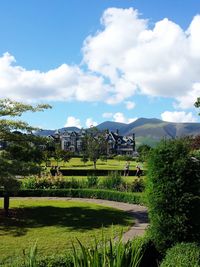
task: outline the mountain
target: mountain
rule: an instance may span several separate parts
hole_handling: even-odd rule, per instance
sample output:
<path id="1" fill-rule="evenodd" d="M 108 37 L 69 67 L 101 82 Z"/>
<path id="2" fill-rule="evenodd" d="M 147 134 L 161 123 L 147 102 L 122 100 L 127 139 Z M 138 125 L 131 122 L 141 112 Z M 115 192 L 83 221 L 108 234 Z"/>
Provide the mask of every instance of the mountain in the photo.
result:
<path id="1" fill-rule="evenodd" d="M 57 132 L 55 131 L 60 131 L 58 132 L 63 133 L 65 131 L 74 131 L 79 132 L 80 130 L 79 128 L 75 127 L 66 127 L 56 130 L 39 130 L 35 132 L 36 135 L 41 136 L 46 136 L 53 135 Z"/>
<path id="2" fill-rule="evenodd" d="M 124 123 L 115 122 L 111 121 L 107 121 L 105 122 L 104 122 L 96 126 L 99 130 L 103 130 L 110 129 L 108 130 L 116 132 L 114 131 L 119 130 L 121 132 L 123 129 L 124 128 L 128 125 Z"/>
<path id="3" fill-rule="evenodd" d="M 163 138 L 174 138 L 181 137 L 189 135 L 196 135 L 200 134 L 200 123 L 173 123 L 167 122 L 154 118 L 140 118 L 135 121 L 129 124 L 127 124 L 112 122 L 107 121 L 107 122 L 100 124 L 100 129 L 98 124 L 97 128 L 102 130 L 107 129 L 114 131 L 119 130 L 120 135 L 132 135 L 134 132 L 135 136 L 137 145 L 145 143 L 146 144 L 153 146 Z"/>
<path id="4" fill-rule="evenodd" d="M 142 144 L 147 144 L 153 146 L 159 141 L 163 138 L 174 138 L 181 137 L 189 135 L 196 135 L 200 134 L 200 123 L 177 123 L 167 122 L 154 118 L 140 118 L 135 121 L 129 124 L 122 123 L 109 121 L 104 122 L 96 126 L 100 130 L 104 130 L 108 129 L 115 132 L 118 130 L 119 134 L 128 136 L 129 135 L 135 134 L 136 142 L 137 145 Z M 50 135 L 55 133 L 55 130 L 42 130 L 37 132 L 38 135 L 45 136 Z M 80 131 L 80 129 L 76 127 L 67 127 L 59 129 L 60 132 L 69 131 Z"/>

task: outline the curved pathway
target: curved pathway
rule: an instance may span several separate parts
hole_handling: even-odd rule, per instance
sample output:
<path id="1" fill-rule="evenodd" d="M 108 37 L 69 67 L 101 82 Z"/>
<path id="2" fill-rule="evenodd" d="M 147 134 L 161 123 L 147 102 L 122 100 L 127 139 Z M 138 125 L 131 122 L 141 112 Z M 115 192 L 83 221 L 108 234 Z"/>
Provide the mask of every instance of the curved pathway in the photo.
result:
<path id="1" fill-rule="evenodd" d="M 134 224 L 123 236 L 123 241 L 125 242 L 129 240 L 130 240 L 136 236 L 140 236 L 144 234 L 145 230 L 148 226 L 148 219 L 147 208 L 143 206 L 134 204 L 125 203 L 119 202 L 100 199 L 80 198 L 51 197 L 40 197 L 40 199 L 50 199 L 54 200 L 56 199 L 68 201 L 70 200 L 77 201 L 100 204 L 106 206 L 116 208 L 122 210 L 126 212 L 133 218 L 135 223 Z M 37 197 L 26 197 L 29 199 L 35 199 L 39 197 Z"/>

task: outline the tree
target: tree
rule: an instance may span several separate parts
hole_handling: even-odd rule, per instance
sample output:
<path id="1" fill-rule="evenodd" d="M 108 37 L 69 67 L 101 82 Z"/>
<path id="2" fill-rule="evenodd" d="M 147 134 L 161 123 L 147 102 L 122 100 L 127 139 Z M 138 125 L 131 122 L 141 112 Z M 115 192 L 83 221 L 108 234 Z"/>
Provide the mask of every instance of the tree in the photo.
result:
<path id="1" fill-rule="evenodd" d="M 33 112 L 40 111 L 51 107 L 48 105 L 38 105 L 34 106 L 15 101 L 8 99 L 0 99 L 0 141 L 4 144 L 0 152 L 0 186 L 4 191 L 4 205 L 5 215 L 8 215 L 9 204 L 9 200 L 10 192 L 18 189 L 19 185 L 17 178 L 18 175 L 22 176 L 35 173 L 39 173 L 40 169 L 39 165 L 42 159 L 42 154 L 40 150 L 41 138 L 38 137 L 32 134 L 32 131 L 37 129 L 27 123 L 23 121 L 11 119 L 15 117 L 19 117 L 25 112 L 29 111 Z"/>
<path id="2" fill-rule="evenodd" d="M 200 108 L 200 97 L 198 97 L 194 105 L 196 108 Z M 200 116 L 200 113 L 199 114 Z"/>
<path id="3" fill-rule="evenodd" d="M 163 253 L 168 248 L 179 242 L 199 242 L 200 238 L 200 216 L 200 162 L 193 157 L 191 149 L 191 142 L 190 138 L 183 138 L 185 139 L 169 140 L 164 140 L 155 148 L 151 150 L 148 162 L 147 193 L 148 207 L 150 222 L 150 234 L 158 249 Z"/>
<path id="4" fill-rule="evenodd" d="M 139 160 L 142 161 L 142 162 L 147 160 L 149 153 L 151 149 L 151 148 L 150 146 L 146 144 L 143 144 L 139 146 L 137 150 L 137 151 L 139 154 Z"/>
<path id="5" fill-rule="evenodd" d="M 105 134 L 104 132 L 100 132 L 98 129 L 94 128 L 93 128 L 88 131 L 83 139 L 83 154 L 84 154 L 86 158 L 88 158 L 92 161 L 94 165 L 94 169 L 96 169 L 96 163 L 100 156 L 106 155 L 106 145 Z"/>

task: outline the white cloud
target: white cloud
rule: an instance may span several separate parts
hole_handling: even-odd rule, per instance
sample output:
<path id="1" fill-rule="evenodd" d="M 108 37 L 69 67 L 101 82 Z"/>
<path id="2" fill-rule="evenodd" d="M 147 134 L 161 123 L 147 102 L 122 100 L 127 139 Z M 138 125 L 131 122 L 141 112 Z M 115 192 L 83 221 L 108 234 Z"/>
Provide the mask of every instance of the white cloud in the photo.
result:
<path id="1" fill-rule="evenodd" d="M 197 120 L 193 115 L 191 112 L 187 113 L 183 111 L 177 112 L 179 111 L 169 112 L 171 111 L 166 111 L 161 114 L 161 116 L 162 120 L 170 122 L 196 122 Z"/>
<path id="2" fill-rule="evenodd" d="M 7 52 L 0 59 L 0 93 L 1 97 L 8 97 L 20 100 L 51 100 L 64 101 L 68 100 L 89 101 L 102 101 L 107 98 L 110 88 L 109 86 L 104 84 L 103 78 L 83 71 L 78 66 L 71 66 L 64 64 L 54 69 L 45 72 L 41 72 L 37 70 L 27 70 L 20 66 L 15 65 L 15 58 Z"/>
<path id="3" fill-rule="evenodd" d="M 64 64 L 54 69 L 44 72 L 37 70 L 28 70 L 21 66 L 16 65 L 15 57 L 6 52 L 0 59 L 0 93 L 1 97 L 10 97 L 19 100 L 25 100 L 29 101 L 38 100 L 44 100 L 67 101 L 71 100 L 84 101 L 101 101 L 110 104 L 114 104 L 124 102 L 129 110 L 135 106 L 130 103 L 129 99 L 138 93 L 150 96 L 168 97 L 173 98 L 176 102 L 176 106 L 183 109 L 193 107 L 194 99 L 199 96 L 200 72 L 200 15 L 195 16 L 186 31 L 182 29 L 179 25 L 165 18 L 156 22 L 153 26 L 149 24 L 148 20 L 141 19 L 137 10 L 132 9 L 109 8 L 105 10 L 101 19 L 102 29 L 91 35 L 86 38 L 82 48 L 83 54 L 83 63 L 87 64 L 83 67 Z"/>
<path id="4" fill-rule="evenodd" d="M 138 118 L 126 118 L 124 114 L 120 112 L 116 112 L 118 113 L 113 114 L 113 120 L 116 122 L 126 123 L 130 123 L 136 120 Z"/>
<path id="5" fill-rule="evenodd" d="M 133 109 L 135 107 L 135 103 L 130 101 L 126 101 L 125 104 L 126 104 L 126 108 L 129 110 Z"/>
<path id="6" fill-rule="evenodd" d="M 120 102 L 135 94 L 138 90 L 143 94 L 151 96 L 171 97 L 177 100 L 180 107 L 185 107 L 184 103 L 188 103 L 187 107 L 193 107 L 190 98 L 190 90 L 194 87 L 194 83 L 200 83 L 200 36 L 199 32 L 200 28 L 200 15 L 195 16 L 187 30 L 185 31 L 178 25 L 166 18 L 155 23 L 154 27 L 150 27 L 148 20 L 140 19 L 137 11 L 131 8 L 125 9 L 109 8 L 104 13 L 101 21 L 103 26 L 103 30 L 98 32 L 93 36 L 89 36 L 86 40 L 83 47 L 84 59 L 90 70 L 97 72 L 109 79 L 115 88 L 112 95 L 110 93 L 110 98 L 107 103 L 113 103 Z M 127 86 L 122 85 L 123 83 Z"/>
<path id="7" fill-rule="evenodd" d="M 81 128 L 81 126 L 80 119 L 78 119 L 72 116 L 69 116 L 67 119 L 66 123 L 65 123 L 64 127 L 76 127 Z"/>
<path id="8" fill-rule="evenodd" d="M 94 126 L 97 126 L 99 124 L 96 122 L 91 118 L 87 118 L 86 120 L 86 124 L 85 122 L 87 128 Z"/>

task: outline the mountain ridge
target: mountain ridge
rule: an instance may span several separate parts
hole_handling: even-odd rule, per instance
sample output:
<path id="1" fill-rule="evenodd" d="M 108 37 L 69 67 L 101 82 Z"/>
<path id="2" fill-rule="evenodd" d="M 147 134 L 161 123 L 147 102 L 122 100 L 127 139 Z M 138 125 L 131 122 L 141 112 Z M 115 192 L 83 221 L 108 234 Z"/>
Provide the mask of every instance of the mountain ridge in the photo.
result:
<path id="1" fill-rule="evenodd" d="M 163 138 L 168 138 L 166 139 L 181 137 L 189 135 L 196 135 L 200 134 L 200 123 L 196 123 L 192 122 L 188 123 L 182 123 L 168 122 L 155 118 L 140 118 L 135 121 L 128 124 L 124 123 L 108 121 L 103 122 L 96 126 L 99 130 L 105 130 L 107 129 L 114 132 L 118 130 L 119 134 L 124 135 L 130 135 L 135 134 L 137 144 L 145 143 L 151 145 L 155 144 Z M 45 136 L 53 134 L 57 131 L 54 130 L 43 130 L 38 132 L 36 134 Z M 66 127 L 59 129 L 60 132 L 69 131 L 80 131 L 80 129 L 76 127 Z"/>

